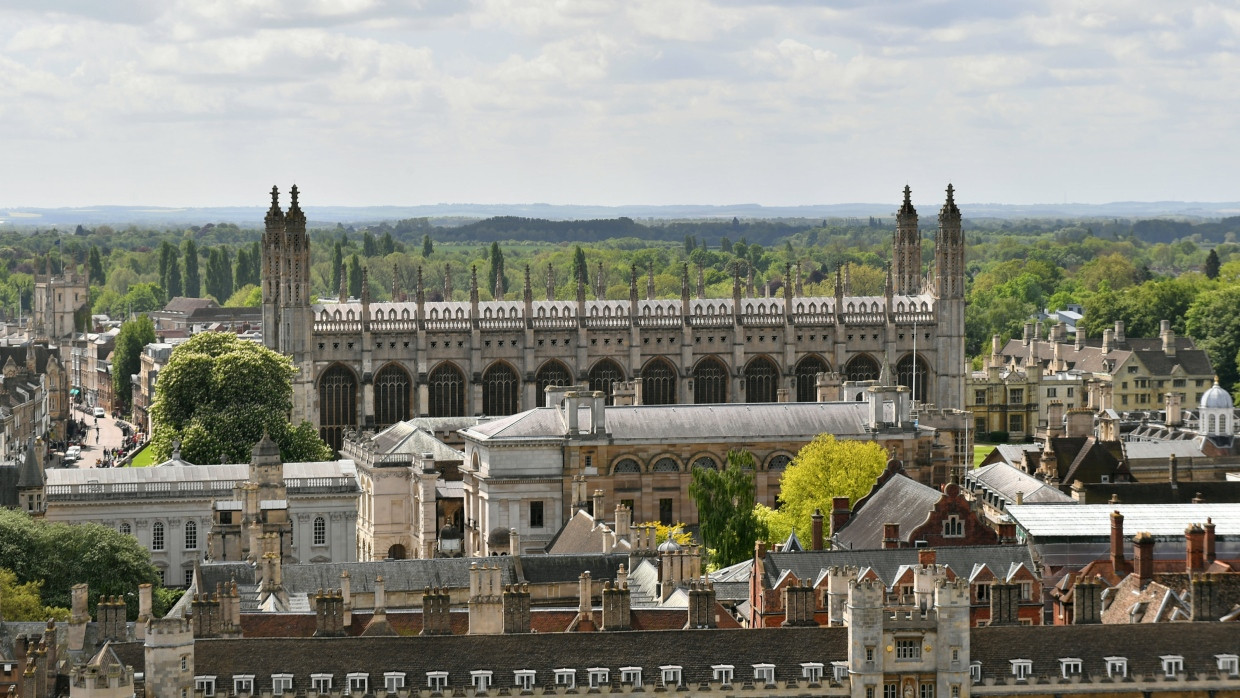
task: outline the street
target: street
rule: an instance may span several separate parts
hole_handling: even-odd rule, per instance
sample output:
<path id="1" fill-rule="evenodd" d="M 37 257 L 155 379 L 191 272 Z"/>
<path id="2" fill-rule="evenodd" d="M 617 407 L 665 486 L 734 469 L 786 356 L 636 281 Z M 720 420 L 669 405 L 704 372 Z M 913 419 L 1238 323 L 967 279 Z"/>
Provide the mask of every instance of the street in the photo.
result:
<path id="1" fill-rule="evenodd" d="M 118 420 L 113 419 L 110 415 L 96 419 L 92 414 L 93 408 L 74 406 L 74 418 L 85 423 L 89 427 L 88 438 L 84 439 L 81 445 L 81 459 L 70 467 L 83 468 L 96 467 L 97 461 L 102 462 L 104 452 L 109 449 L 122 447 L 124 439 Z"/>

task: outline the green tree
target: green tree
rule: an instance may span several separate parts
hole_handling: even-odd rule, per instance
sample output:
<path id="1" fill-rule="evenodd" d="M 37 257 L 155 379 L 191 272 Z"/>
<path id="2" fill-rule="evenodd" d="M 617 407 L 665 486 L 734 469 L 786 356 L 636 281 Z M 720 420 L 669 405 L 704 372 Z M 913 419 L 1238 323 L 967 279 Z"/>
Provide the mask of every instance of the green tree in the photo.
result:
<path id="1" fill-rule="evenodd" d="M 190 462 L 215 463 L 223 456 L 229 462 L 247 462 L 252 448 L 265 431 L 279 444 L 284 462 L 316 461 L 330 459 L 331 452 L 308 420 L 294 426 L 288 422 L 292 404 L 292 381 L 295 371 L 289 358 L 258 344 L 241 339 L 230 333 L 199 333 L 175 349 L 160 374 L 151 410 L 153 433 L 151 446 L 158 460 L 171 455 L 172 442 L 180 440 L 183 457 Z"/>
<path id="2" fill-rule="evenodd" d="M 811 537 L 811 516 L 816 509 L 825 513 L 830 511 L 832 498 L 846 496 L 853 501 L 867 494 L 885 467 L 886 455 L 881 447 L 873 441 L 837 440 L 830 434 L 821 434 L 800 450 L 781 478 L 779 491 L 782 506 L 777 510 L 757 505 L 758 518 L 766 525 L 771 540 L 783 540 L 794 529 L 801 540 L 808 541 Z"/>
<path id="3" fill-rule="evenodd" d="M 501 286 L 501 291 L 506 292 L 508 286 L 506 278 L 504 275 L 504 255 L 497 242 L 493 242 L 490 251 L 489 256 L 490 264 L 487 278 L 488 282 L 488 290 L 493 292 L 496 286 L 497 280 Z"/>
<path id="4" fill-rule="evenodd" d="M 580 245 L 576 245 L 574 253 L 573 268 L 573 281 L 589 284 L 587 262 L 585 254 Z"/>
<path id="5" fill-rule="evenodd" d="M 199 270 L 199 263 L 198 248 L 193 239 L 185 241 L 184 250 L 184 263 L 183 292 L 185 297 L 196 298 L 201 297 L 201 282 Z"/>
<path id="6" fill-rule="evenodd" d="M 1211 249 L 1208 254 L 1205 262 L 1203 266 L 1203 272 L 1208 279 L 1213 280 L 1218 278 L 1221 265 L 1219 255 L 1215 249 Z"/>
<path id="7" fill-rule="evenodd" d="M 106 278 L 101 258 L 100 252 L 97 246 L 91 245 L 88 260 L 89 279 L 91 284 L 102 286 L 106 283 Z"/>
<path id="8" fill-rule="evenodd" d="M 1237 362 L 1240 349 L 1240 313 L 1235 312 L 1240 306 L 1240 286 L 1228 286 L 1222 288 L 1201 293 L 1188 310 L 1186 316 L 1186 329 L 1188 334 L 1196 339 L 1200 347 L 1207 351 L 1222 386 L 1233 386 L 1238 378 Z"/>
<path id="9" fill-rule="evenodd" d="M 169 261 L 163 281 L 163 286 L 167 300 L 183 295 L 183 289 L 180 260 L 174 255 Z"/>
<path id="10" fill-rule="evenodd" d="M 145 346 L 156 341 L 153 323 L 145 313 L 123 323 L 116 339 L 113 360 L 113 393 L 117 401 L 124 406 L 126 411 L 131 403 L 132 393 L 131 375 L 138 373 L 140 366 L 140 356 Z"/>
<path id="11" fill-rule="evenodd" d="M 433 242 L 429 234 L 424 234 L 422 240 L 422 256 L 429 259 L 432 255 L 434 250 Z"/>
<path id="12" fill-rule="evenodd" d="M 390 232 L 385 231 L 383 237 L 379 240 L 378 249 L 380 255 L 385 256 L 392 254 L 396 251 L 396 244 Z"/>
<path id="13" fill-rule="evenodd" d="M 363 255 L 367 258 L 376 256 L 378 252 L 375 239 L 369 230 L 363 233 Z"/>
<path id="14" fill-rule="evenodd" d="M 70 610 L 66 608 L 55 608 L 43 605 L 41 596 L 43 580 L 35 580 L 24 583 L 18 583 L 16 573 L 0 567 L 0 617 L 10 621 L 44 621 L 48 619 L 69 620 Z"/>
<path id="15" fill-rule="evenodd" d="M 689 492 L 698 510 L 701 533 L 714 565 L 724 568 L 748 558 L 752 553 L 755 542 L 760 535 L 760 524 L 755 515 L 755 501 L 754 456 L 747 451 L 731 449 L 727 456 L 727 466 L 722 470 L 696 467 L 692 469 Z"/>
<path id="16" fill-rule="evenodd" d="M 732 243 L 727 236 L 722 236 L 720 242 L 720 248 L 722 252 L 727 253 L 731 253 L 733 249 Z"/>
<path id="17" fill-rule="evenodd" d="M 229 258 L 229 252 L 225 246 L 219 246 L 210 249 L 208 255 L 206 281 L 208 295 L 212 296 L 222 305 L 232 294 L 233 288 L 232 267 Z"/>
<path id="18" fill-rule="evenodd" d="M 250 272 L 249 251 L 245 246 L 238 248 L 237 253 L 234 279 L 235 287 L 240 288 L 249 285 L 256 285 L 257 281 L 251 280 L 249 276 Z"/>
<path id="19" fill-rule="evenodd" d="M 226 307 L 257 307 L 261 305 L 261 288 L 252 284 L 241 287 L 236 290 L 223 305 Z"/>
<path id="20" fill-rule="evenodd" d="M 334 294 L 338 293 L 341 286 L 342 275 L 344 274 L 343 249 L 341 243 L 338 241 L 334 243 L 332 262 L 332 279 L 330 293 Z"/>
<path id="21" fill-rule="evenodd" d="M 360 298 L 362 294 L 363 284 L 363 272 L 359 257 L 355 252 L 350 258 L 348 284 L 350 297 Z"/>
<path id="22" fill-rule="evenodd" d="M 166 239 L 160 242 L 159 253 L 159 278 L 162 280 L 166 278 L 171 260 L 177 258 L 177 249 Z"/>

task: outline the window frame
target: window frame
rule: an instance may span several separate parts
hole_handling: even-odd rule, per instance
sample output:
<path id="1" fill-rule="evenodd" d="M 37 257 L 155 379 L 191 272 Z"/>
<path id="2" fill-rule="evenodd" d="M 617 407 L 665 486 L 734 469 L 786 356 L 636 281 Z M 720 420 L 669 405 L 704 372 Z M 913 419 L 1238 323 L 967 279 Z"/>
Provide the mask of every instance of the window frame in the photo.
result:
<path id="1" fill-rule="evenodd" d="M 471 686 L 478 692 L 484 692 L 488 691 L 492 683 L 493 677 L 493 671 L 489 670 L 470 670 L 471 680 Z"/>
<path id="2" fill-rule="evenodd" d="M 323 546 L 327 545 L 327 525 L 326 518 L 322 516 L 317 516 L 313 519 L 312 526 L 312 546 Z"/>
<path id="3" fill-rule="evenodd" d="M 1106 664 L 1106 669 L 1108 678 L 1116 678 L 1116 670 L 1119 678 L 1127 678 L 1127 658 L 1118 656 L 1109 656 L 1103 658 Z"/>
<path id="4" fill-rule="evenodd" d="M 369 677 L 368 673 L 358 672 L 351 672 L 346 675 L 346 681 L 342 691 L 342 695 L 352 695 L 354 691 L 354 686 L 355 682 L 361 682 L 361 687 L 360 694 L 364 695 L 369 692 Z"/>
<path id="5" fill-rule="evenodd" d="M 316 693 L 323 694 L 331 693 L 333 682 L 333 674 L 317 673 L 311 675 L 311 687 Z"/>
<path id="6" fill-rule="evenodd" d="M 970 663 L 969 672 L 971 680 L 975 683 L 980 683 L 982 679 L 982 663 L 979 661 L 974 661 Z"/>
<path id="7" fill-rule="evenodd" d="M 237 696 L 244 694 L 254 696 L 255 676 L 251 674 L 244 674 L 242 675 L 233 675 L 233 691 L 232 695 Z M 242 690 L 248 685 L 248 690 Z"/>
<path id="8" fill-rule="evenodd" d="M 1074 675 L 1081 675 L 1083 668 L 1083 661 L 1079 658 L 1073 657 L 1059 658 L 1061 669 L 1061 674 L 1062 678 L 1067 679 Z"/>
<path id="9" fill-rule="evenodd" d="M 166 544 L 165 527 L 162 521 L 157 521 L 152 524 L 151 545 L 152 552 L 161 552 L 166 550 Z"/>
<path id="10" fill-rule="evenodd" d="M 720 664 L 718 665 L 711 665 L 713 680 L 720 683 L 721 686 L 730 686 L 734 679 L 734 665 L 726 664 Z"/>
<path id="11" fill-rule="evenodd" d="M 200 675 L 194 677 L 194 688 L 195 692 L 201 692 L 207 698 L 213 698 L 216 694 L 216 686 L 217 676 L 213 675 Z"/>
<path id="12" fill-rule="evenodd" d="M 642 667 L 629 666 L 620 668 L 621 684 L 627 683 L 636 688 L 642 687 Z"/>
<path id="13" fill-rule="evenodd" d="M 278 696 L 293 691 L 293 674 L 271 674 L 272 690 L 272 694 Z"/>
<path id="14" fill-rule="evenodd" d="M 426 671 L 428 689 L 434 692 L 442 692 L 446 690 L 449 673 L 448 671 Z"/>
<path id="15" fill-rule="evenodd" d="M 1032 672 L 1032 660 L 1028 659 L 1011 659 L 1010 662 L 1012 675 L 1019 681 L 1026 681 Z"/>
<path id="16" fill-rule="evenodd" d="M 895 638 L 895 661 L 902 662 L 920 661 L 922 657 L 922 647 L 920 638 Z"/>
<path id="17" fill-rule="evenodd" d="M 674 677 L 674 686 L 678 687 L 682 685 L 683 675 L 682 666 L 678 665 L 662 665 L 659 667 L 660 671 L 662 684 L 666 687 L 670 684 L 669 677 Z"/>
<path id="18" fill-rule="evenodd" d="M 1219 654 L 1215 656 L 1217 664 L 1217 668 L 1220 673 L 1230 676 L 1235 676 L 1240 675 L 1240 655 L 1234 654 Z"/>
<path id="19" fill-rule="evenodd" d="M 754 672 L 754 677 L 755 685 L 760 678 L 767 687 L 775 683 L 775 664 L 762 663 L 752 665 Z"/>
<path id="20" fill-rule="evenodd" d="M 1160 658 L 1164 676 L 1168 678 L 1174 678 L 1184 672 L 1184 659 L 1182 655 L 1161 655 Z"/>
<path id="21" fill-rule="evenodd" d="M 555 686 L 564 686 L 569 689 L 576 689 L 576 669 L 554 669 Z"/>
<path id="22" fill-rule="evenodd" d="M 522 669 L 518 670 L 514 670 L 514 687 L 522 691 L 532 690 L 536 683 L 536 671 L 529 669 Z"/>
<path id="23" fill-rule="evenodd" d="M 198 550 L 198 541 L 199 539 L 197 522 L 191 519 L 186 521 L 183 531 L 183 541 L 185 550 Z"/>
<path id="24" fill-rule="evenodd" d="M 545 527 L 545 506 L 542 500 L 529 501 L 528 514 L 530 528 L 536 528 L 540 529 Z"/>
<path id="25" fill-rule="evenodd" d="M 918 694 L 919 698 L 935 698 L 936 692 L 936 684 L 933 682 L 920 682 L 918 689 Z"/>
<path id="26" fill-rule="evenodd" d="M 405 687 L 406 675 L 404 672 L 384 672 L 384 691 L 389 694 L 394 694 Z"/>
<path id="27" fill-rule="evenodd" d="M 801 677 L 811 683 L 820 683 L 824 672 L 824 664 L 820 662 L 801 662 Z M 847 662 L 842 661 L 832 663 L 833 676 L 836 682 L 843 682 L 839 672 L 842 668 L 846 679 L 848 669 Z"/>
<path id="28" fill-rule="evenodd" d="M 590 667 L 587 669 L 588 675 L 588 685 L 590 689 L 599 688 L 609 683 L 610 675 L 609 669 L 601 667 Z"/>

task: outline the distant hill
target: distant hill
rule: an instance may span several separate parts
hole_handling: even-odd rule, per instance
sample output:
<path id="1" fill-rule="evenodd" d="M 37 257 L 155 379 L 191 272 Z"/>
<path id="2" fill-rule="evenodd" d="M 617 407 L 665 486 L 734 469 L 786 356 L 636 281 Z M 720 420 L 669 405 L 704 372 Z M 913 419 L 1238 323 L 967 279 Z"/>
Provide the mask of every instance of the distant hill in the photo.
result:
<path id="1" fill-rule="evenodd" d="M 596 221 L 615 225 L 615 219 L 629 218 L 638 223 L 669 220 L 740 219 L 787 220 L 791 223 L 828 219 L 880 217 L 893 217 L 897 203 L 828 204 L 795 206 L 729 205 L 606 206 L 531 204 L 450 204 L 354 207 L 332 206 L 305 206 L 311 225 L 341 224 L 352 225 L 413 218 L 449 219 L 532 218 L 559 221 Z M 0 207 L 0 224 L 20 226 L 90 226 L 101 225 L 185 226 L 221 222 L 256 228 L 261 225 L 266 206 L 242 207 L 166 208 L 135 206 L 98 206 L 85 208 L 38 208 Z M 1067 218 L 1174 218 L 1197 221 L 1240 215 L 1240 202 L 1164 202 L 1119 202 L 1103 204 L 1012 204 L 960 203 L 966 218 L 980 219 Z M 915 202 L 926 221 L 937 211 L 939 202 Z"/>

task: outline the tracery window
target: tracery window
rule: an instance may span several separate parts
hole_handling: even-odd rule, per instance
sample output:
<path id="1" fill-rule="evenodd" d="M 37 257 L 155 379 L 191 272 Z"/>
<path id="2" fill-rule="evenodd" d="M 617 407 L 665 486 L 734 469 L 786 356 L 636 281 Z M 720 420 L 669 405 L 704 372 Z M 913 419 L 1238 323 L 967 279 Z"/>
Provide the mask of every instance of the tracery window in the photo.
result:
<path id="1" fill-rule="evenodd" d="M 374 377 L 374 410 L 376 429 L 381 430 L 410 418 L 411 412 L 412 381 L 408 372 L 398 364 L 393 363 L 386 366 Z"/>
<path id="2" fill-rule="evenodd" d="M 465 379 L 461 371 L 455 366 L 449 363 L 442 363 L 429 374 L 427 379 L 428 387 L 428 416 L 433 417 L 450 417 L 465 416 Z"/>

